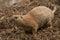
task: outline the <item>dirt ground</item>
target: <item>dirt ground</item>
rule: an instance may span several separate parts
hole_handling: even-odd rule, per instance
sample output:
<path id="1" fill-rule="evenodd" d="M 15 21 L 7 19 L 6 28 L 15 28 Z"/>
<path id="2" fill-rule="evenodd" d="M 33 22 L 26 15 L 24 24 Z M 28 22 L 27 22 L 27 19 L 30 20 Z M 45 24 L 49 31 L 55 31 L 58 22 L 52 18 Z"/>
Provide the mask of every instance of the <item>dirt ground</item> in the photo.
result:
<path id="1" fill-rule="evenodd" d="M 13 4 L 12 6 L 8 7 L 5 6 L 7 5 L 1 5 L 0 8 L 0 40 L 60 40 L 60 0 L 22 0 L 21 2 Z M 37 35 L 35 39 L 35 36 L 33 34 L 28 32 L 28 33 L 24 31 L 24 28 L 23 28 L 19 25 L 16 24 L 18 23 L 13 20 L 11 21 L 10 22 L 11 18 L 10 17 L 15 14 L 16 15 L 24 14 L 22 15 L 24 15 L 28 12 L 35 7 L 43 5 L 41 6 L 44 6 L 49 7 L 52 11 L 54 7 L 52 5 L 53 3 L 56 7 L 57 5 L 57 11 L 56 9 L 55 16 L 53 22 L 53 28 L 47 28 L 49 27 L 44 28 L 46 27 L 40 29 L 36 34 Z"/>

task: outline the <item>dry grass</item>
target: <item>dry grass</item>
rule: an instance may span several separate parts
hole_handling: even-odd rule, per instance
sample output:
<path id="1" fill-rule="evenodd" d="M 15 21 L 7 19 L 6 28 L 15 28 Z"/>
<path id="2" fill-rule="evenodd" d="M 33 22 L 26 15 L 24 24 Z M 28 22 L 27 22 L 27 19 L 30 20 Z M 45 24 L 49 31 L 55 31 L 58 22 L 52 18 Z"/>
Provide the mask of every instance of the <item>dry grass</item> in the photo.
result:
<path id="1" fill-rule="evenodd" d="M 59 0 L 50 0 L 52 1 L 46 0 L 32 0 L 26 1 L 27 0 L 23 1 L 20 3 L 15 4 L 10 7 L 7 7 L 3 6 L 0 10 L 0 40 L 60 40 L 60 9 Z M 24 15 L 33 8 L 37 6 L 43 5 L 48 7 L 52 9 L 53 9 L 53 6 L 49 5 L 49 3 L 51 3 L 55 4 L 59 6 L 56 12 L 55 13 L 55 19 L 53 21 L 53 28 L 52 29 L 47 27 L 46 28 L 42 28 L 36 33 L 37 37 L 36 35 L 37 38 L 35 38 L 33 34 L 29 33 L 27 33 L 29 34 L 25 33 L 24 28 L 23 28 L 19 25 L 15 25 L 18 23 L 13 20 L 12 21 L 10 17 L 15 14 L 17 15 L 18 13 L 20 15 L 22 13 Z"/>

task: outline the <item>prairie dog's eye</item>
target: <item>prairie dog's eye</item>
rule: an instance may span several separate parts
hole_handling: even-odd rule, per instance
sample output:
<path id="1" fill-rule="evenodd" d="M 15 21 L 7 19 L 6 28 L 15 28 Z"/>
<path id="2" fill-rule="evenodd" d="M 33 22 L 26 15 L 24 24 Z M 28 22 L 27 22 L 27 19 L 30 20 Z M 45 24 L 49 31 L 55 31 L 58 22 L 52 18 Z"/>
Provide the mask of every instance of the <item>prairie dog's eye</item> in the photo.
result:
<path id="1" fill-rule="evenodd" d="M 19 17 L 14 17 L 16 19 Z"/>

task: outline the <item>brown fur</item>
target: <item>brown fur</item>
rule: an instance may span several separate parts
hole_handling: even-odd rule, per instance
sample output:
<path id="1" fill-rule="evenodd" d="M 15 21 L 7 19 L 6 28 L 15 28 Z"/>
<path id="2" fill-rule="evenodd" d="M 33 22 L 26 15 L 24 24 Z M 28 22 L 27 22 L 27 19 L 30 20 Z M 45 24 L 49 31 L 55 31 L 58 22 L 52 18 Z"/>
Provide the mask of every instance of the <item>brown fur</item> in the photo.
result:
<path id="1" fill-rule="evenodd" d="M 33 32 L 37 32 L 38 27 L 39 29 L 39 24 L 41 28 L 46 22 L 52 26 L 52 21 L 54 17 L 54 12 L 56 11 L 56 7 L 55 6 L 53 11 L 50 9 L 44 6 L 39 6 L 34 8 L 25 15 L 22 16 L 22 19 L 20 15 L 13 15 L 13 19 L 15 17 L 17 17 L 16 21 L 18 21 L 23 22 L 21 23 L 28 27 L 31 27 L 31 29 Z"/>

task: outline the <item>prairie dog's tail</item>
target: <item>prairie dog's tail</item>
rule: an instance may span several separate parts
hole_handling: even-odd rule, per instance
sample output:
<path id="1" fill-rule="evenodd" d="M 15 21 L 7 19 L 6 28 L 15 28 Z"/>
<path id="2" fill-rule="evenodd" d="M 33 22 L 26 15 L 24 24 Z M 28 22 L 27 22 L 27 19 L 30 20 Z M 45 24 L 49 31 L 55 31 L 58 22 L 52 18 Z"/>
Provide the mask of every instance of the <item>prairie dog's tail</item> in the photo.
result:
<path id="1" fill-rule="evenodd" d="M 53 14 L 57 9 L 57 7 L 55 6 L 52 12 Z"/>

